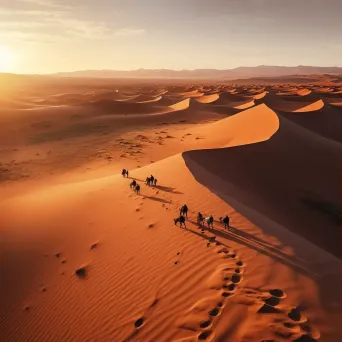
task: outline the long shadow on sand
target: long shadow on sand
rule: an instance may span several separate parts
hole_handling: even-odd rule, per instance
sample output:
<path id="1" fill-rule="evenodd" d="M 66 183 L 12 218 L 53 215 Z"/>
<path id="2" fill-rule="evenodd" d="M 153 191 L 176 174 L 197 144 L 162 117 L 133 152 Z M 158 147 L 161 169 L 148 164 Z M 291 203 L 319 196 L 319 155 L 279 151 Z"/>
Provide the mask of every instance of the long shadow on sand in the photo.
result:
<path id="1" fill-rule="evenodd" d="M 158 185 L 154 187 L 157 188 L 157 189 L 162 191 L 171 193 L 176 194 L 182 194 L 184 193 L 175 190 L 176 188 L 164 186 L 163 186 Z"/>
<path id="2" fill-rule="evenodd" d="M 200 233 L 191 229 L 187 226 L 184 228 L 180 228 L 182 229 L 198 236 L 202 238 L 211 242 L 212 237 L 207 235 L 203 232 L 204 233 Z M 217 242 L 222 246 L 229 248 L 231 248 L 232 247 L 220 241 L 217 241 L 215 238 L 215 242 Z M 195 224 L 195 222 L 191 220 L 187 220 L 187 222 L 190 222 Z M 209 232 L 211 232 L 211 231 L 205 228 L 201 227 L 198 228 L 203 228 L 205 230 Z"/>
<path id="3" fill-rule="evenodd" d="M 126 177 L 127 179 L 139 181 L 145 183 L 145 180 L 144 180 L 134 177 L 128 176 L 130 177 Z"/>
<path id="4" fill-rule="evenodd" d="M 157 186 L 151 186 L 151 188 L 152 188 L 166 192 L 176 194 L 185 194 L 182 192 L 176 191 L 176 188 L 172 187 L 165 186 L 159 185 L 155 185 Z M 127 177 L 127 179 L 134 180 L 141 182 L 143 182 L 146 186 L 146 181 L 135 177 Z"/>
<path id="5" fill-rule="evenodd" d="M 234 241 L 240 244 L 257 251 L 293 269 L 299 273 L 314 279 L 318 287 L 321 300 L 321 304 L 324 309 L 330 312 L 340 312 L 341 310 L 340 304 L 342 299 L 341 296 L 340 289 L 342 285 L 342 278 L 341 274 L 329 274 L 321 276 L 310 270 L 303 261 L 295 257 L 285 253 L 261 239 L 254 237 L 254 236 L 234 227 L 230 226 L 229 231 L 223 231 L 216 228 L 210 229 L 201 225 L 200 227 L 220 238 Z M 210 242 L 210 237 L 203 233 L 197 232 L 187 227 L 183 229 Z M 228 248 L 231 247 L 230 246 L 216 239 L 214 240 L 219 243 L 219 244 Z M 196 221 L 191 220 L 186 221 L 189 222 L 199 227 Z M 334 283 L 333 291 L 331 287 Z"/>
<path id="6" fill-rule="evenodd" d="M 150 200 L 159 202 L 167 204 L 170 204 L 171 202 L 167 200 L 153 196 L 149 196 L 142 194 L 139 195 L 142 196 L 142 197 Z"/>
<path id="7" fill-rule="evenodd" d="M 269 140 L 252 144 L 220 149 L 211 149 L 183 152 L 183 158 L 188 169 L 197 181 L 269 234 L 274 235 L 284 243 L 295 249 L 297 255 L 309 254 L 302 247 L 304 238 L 337 258 L 341 257 L 341 247 L 342 231 L 338 223 L 340 208 L 340 193 L 339 188 L 342 145 L 327 139 L 324 139 L 284 118 L 279 117 L 280 128 Z M 320 194 L 319 203 L 312 203 L 317 201 L 316 197 L 309 197 L 310 205 L 302 199 L 304 192 L 306 200 L 308 193 L 313 191 Z M 294 232 L 292 237 L 287 231 Z"/>
<path id="8" fill-rule="evenodd" d="M 270 257 L 290 267 L 303 274 L 310 276 L 318 276 L 316 274 L 307 268 L 303 261 L 296 257 L 283 252 L 275 246 L 274 246 L 263 240 L 241 230 L 231 226 L 228 231 L 224 231 L 217 228 L 208 229 L 202 225 L 201 227 L 211 233 L 223 239 L 227 239 L 239 243 L 257 251 Z M 206 239 L 210 239 L 208 237 L 193 231 L 194 230 L 186 229 L 189 231 Z M 190 222 L 197 225 L 196 221 L 188 220 Z M 222 245 L 224 243 L 220 242 Z"/>

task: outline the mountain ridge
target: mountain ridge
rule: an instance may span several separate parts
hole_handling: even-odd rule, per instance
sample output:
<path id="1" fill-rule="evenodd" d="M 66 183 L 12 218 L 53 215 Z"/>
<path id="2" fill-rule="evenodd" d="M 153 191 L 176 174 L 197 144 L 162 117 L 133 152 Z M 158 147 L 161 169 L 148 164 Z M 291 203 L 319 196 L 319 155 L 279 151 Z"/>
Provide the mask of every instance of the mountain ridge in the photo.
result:
<path id="1" fill-rule="evenodd" d="M 61 77 L 73 77 L 96 78 L 194 78 L 217 79 L 233 79 L 240 78 L 263 77 L 279 77 L 299 75 L 322 75 L 326 74 L 333 75 L 342 75 L 342 67 L 332 67 L 300 66 L 287 67 L 289 66 L 274 66 L 260 65 L 262 66 L 250 67 L 244 67 L 244 66 L 231 69 L 184 69 L 180 70 L 166 69 L 142 69 L 144 68 L 133 70 L 84 70 L 69 72 L 62 72 L 51 74 L 50 75 Z"/>

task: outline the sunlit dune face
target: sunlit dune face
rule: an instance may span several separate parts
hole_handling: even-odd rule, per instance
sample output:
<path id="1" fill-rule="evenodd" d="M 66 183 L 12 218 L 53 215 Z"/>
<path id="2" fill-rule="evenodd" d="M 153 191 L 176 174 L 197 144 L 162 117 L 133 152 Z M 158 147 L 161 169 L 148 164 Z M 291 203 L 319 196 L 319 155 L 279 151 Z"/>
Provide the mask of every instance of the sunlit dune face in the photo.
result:
<path id="1" fill-rule="evenodd" d="M 13 64 L 13 55 L 12 53 L 7 47 L 0 45 L 0 72 L 10 72 L 12 68 Z"/>

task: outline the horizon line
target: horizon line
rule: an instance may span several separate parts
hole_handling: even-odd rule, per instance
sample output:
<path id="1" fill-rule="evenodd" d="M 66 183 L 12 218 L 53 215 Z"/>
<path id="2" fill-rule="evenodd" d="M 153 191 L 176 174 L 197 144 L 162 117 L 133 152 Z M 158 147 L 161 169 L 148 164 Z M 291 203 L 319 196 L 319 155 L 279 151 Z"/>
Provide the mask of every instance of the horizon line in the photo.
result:
<path id="1" fill-rule="evenodd" d="M 104 72 L 108 71 L 109 72 L 113 71 L 118 72 L 123 72 L 148 71 L 172 71 L 176 72 L 189 71 L 202 71 L 206 70 L 211 71 L 230 71 L 242 68 L 254 68 L 267 67 L 290 68 L 297 68 L 301 67 L 312 68 L 342 68 L 342 66 L 338 66 L 334 65 L 334 66 L 329 65 L 329 66 L 305 65 L 293 65 L 289 66 L 285 65 L 273 65 L 261 64 L 263 65 L 248 66 L 242 65 L 237 67 L 220 69 L 212 67 L 210 68 L 200 68 L 190 69 L 182 68 L 184 69 L 161 68 L 146 68 L 124 69 L 114 69 L 116 68 L 111 69 L 105 68 L 107 69 L 78 69 L 70 71 L 59 71 L 44 73 L 37 73 L 33 72 L 31 73 L 9 72 L 0 72 L 1 75 L 42 75 L 46 76 L 59 74 L 62 73 L 68 73 L 89 72 Z"/>

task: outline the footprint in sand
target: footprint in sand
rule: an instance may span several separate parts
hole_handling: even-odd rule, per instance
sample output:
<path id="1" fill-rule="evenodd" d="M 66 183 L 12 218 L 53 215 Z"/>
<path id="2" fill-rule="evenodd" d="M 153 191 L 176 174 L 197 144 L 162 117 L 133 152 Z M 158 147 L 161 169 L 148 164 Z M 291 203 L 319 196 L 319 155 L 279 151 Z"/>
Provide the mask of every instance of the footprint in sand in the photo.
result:
<path id="1" fill-rule="evenodd" d="M 277 289 L 272 289 L 270 290 L 269 291 L 269 292 L 272 296 L 280 298 L 285 298 L 286 296 L 283 290 Z"/>
<path id="2" fill-rule="evenodd" d="M 286 293 L 280 289 L 271 289 L 267 291 L 261 291 L 252 289 L 248 289 L 244 291 L 245 296 L 255 298 L 250 304 L 252 305 L 261 300 L 265 304 L 256 312 L 259 314 L 276 314 L 273 322 L 270 326 L 270 328 L 276 336 L 298 342 L 313 342 L 320 338 L 320 332 L 311 324 L 307 318 L 301 311 L 299 307 L 286 308 L 284 305 L 279 306 L 283 300 L 287 298 Z"/>
<path id="3" fill-rule="evenodd" d="M 98 242 L 94 243 L 90 246 L 90 250 L 96 249 L 98 247 L 98 243 L 96 243 Z"/>
<path id="4" fill-rule="evenodd" d="M 237 284 L 241 282 L 242 278 L 239 274 L 233 274 L 231 278 L 232 283 Z"/>
<path id="5" fill-rule="evenodd" d="M 222 292 L 222 297 L 226 297 L 225 298 L 233 296 L 233 293 L 231 292 Z"/>
<path id="6" fill-rule="evenodd" d="M 210 312 L 209 310 L 209 315 L 211 316 L 215 316 L 214 317 L 219 315 L 220 311 L 218 308 L 216 308 L 212 309 Z"/>
<path id="7" fill-rule="evenodd" d="M 294 308 L 288 313 L 288 317 L 292 320 L 296 322 L 298 322 L 303 323 L 307 321 L 307 318 L 302 314 L 298 308 Z"/>
<path id="8" fill-rule="evenodd" d="M 200 323 L 200 327 L 201 329 L 205 329 L 209 327 L 210 325 L 211 327 L 212 321 L 213 320 L 206 320 L 208 321 L 204 321 Z"/>
<path id="9" fill-rule="evenodd" d="M 134 325 L 136 329 L 141 328 L 144 323 L 144 318 L 142 318 L 144 317 L 140 318 L 134 322 Z"/>
<path id="10" fill-rule="evenodd" d="M 203 332 L 198 336 L 198 340 L 206 340 L 211 336 L 212 332 L 211 330 L 207 330 Z"/>
<path id="11" fill-rule="evenodd" d="M 237 288 L 243 279 L 242 274 L 244 270 L 241 268 L 245 264 L 240 260 L 236 261 L 236 266 L 231 267 L 232 258 L 230 262 L 227 260 L 228 264 L 224 267 L 220 268 L 215 271 L 210 279 L 208 284 L 211 289 L 218 291 L 222 299 L 216 303 L 215 307 L 207 311 L 208 319 L 199 322 L 199 329 L 201 330 L 197 336 L 197 340 L 203 340 L 212 339 L 214 332 L 210 328 L 219 317 L 227 304 L 227 300 L 231 297 L 235 295 Z M 228 252 L 227 248 L 223 248 L 218 247 L 221 251 L 221 254 L 224 250 L 227 254 Z M 193 309 L 202 311 L 202 309 L 199 309 L 195 303 Z M 217 247 L 222 245 L 219 242 L 213 241 Z M 211 298 L 203 299 L 198 302 L 202 303 Z M 219 284 L 220 282 L 219 278 L 221 275 L 221 285 Z M 207 246 L 211 246 L 209 242 Z"/>
<path id="12" fill-rule="evenodd" d="M 225 285 L 223 285 L 223 288 L 227 290 L 232 292 L 235 291 L 236 287 L 236 285 L 232 283 L 231 284 Z"/>
<path id="13" fill-rule="evenodd" d="M 84 267 L 81 267 L 77 269 L 76 268 L 75 275 L 79 278 L 83 278 L 83 279 L 87 277 L 88 271 L 87 272 L 87 267 L 83 266 Z"/>
<path id="14" fill-rule="evenodd" d="M 243 268 L 245 265 L 242 261 L 238 259 L 237 253 L 231 252 L 225 247 L 222 248 L 222 243 L 216 240 L 216 236 L 210 236 L 207 241 L 206 248 L 214 246 L 213 252 L 221 254 L 225 260 L 225 265 L 215 270 L 212 275 L 208 279 L 208 287 L 213 291 L 211 296 L 198 300 L 184 317 L 180 321 L 180 328 L 198 332 L 197 339 L 200 340 L 212 340 L 214 332 L 210 328 L 220 316 L 226 305 L 229 298 L 235 295 L 237 287 L 240 285 L 243 279 L 242 274 L 245 272 Z M 198 321 L 197 328 L 193 326 L 193 317 L 194 313 L 201 316 L 201 320 Z M 206 230 L 202 229 L 202 233 L 204 234 Z M 222 298 L 215 303 L 214 301 L 220 298 Z M 237 262 L 233 260 L 237 258 Z M 206 314 L 208 318 L 204 318 Z M 191 329 L 188 328 L 190 325 Z"/>

